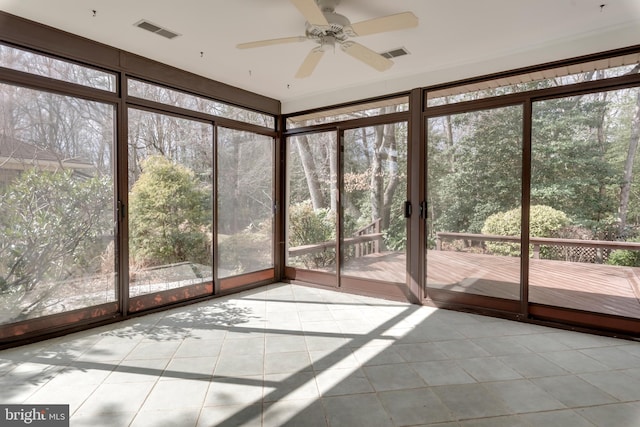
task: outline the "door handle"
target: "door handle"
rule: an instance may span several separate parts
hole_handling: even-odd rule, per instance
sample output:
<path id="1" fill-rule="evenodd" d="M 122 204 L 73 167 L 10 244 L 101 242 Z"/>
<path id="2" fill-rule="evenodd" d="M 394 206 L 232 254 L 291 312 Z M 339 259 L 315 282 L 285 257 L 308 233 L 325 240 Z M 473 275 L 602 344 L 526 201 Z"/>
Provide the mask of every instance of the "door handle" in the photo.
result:
<path id="1" fill-rule="evenodd" d="M 412 213 L 412 205 L 410 201 L 405 201 L 404 204 L 404 217 L 406 218 L 410 218 Z"/>

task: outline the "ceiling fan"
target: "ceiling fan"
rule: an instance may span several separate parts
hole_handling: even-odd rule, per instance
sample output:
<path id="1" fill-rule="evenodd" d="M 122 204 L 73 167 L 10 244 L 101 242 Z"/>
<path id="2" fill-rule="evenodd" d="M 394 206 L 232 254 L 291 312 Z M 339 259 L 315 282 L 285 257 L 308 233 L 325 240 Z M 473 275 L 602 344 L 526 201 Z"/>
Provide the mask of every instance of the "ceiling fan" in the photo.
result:
<path id="1" fill-rule="evenodd" d="M 304 78 L 311 75 L 327 49 L 331 48 L 335 49 L 336 43 L 346 53 L 379 71 L 385 71 L 393 65 L 393 61 L 358 43 L 349 39 L 353 37 L 362 36 L 373 34 L 416 27 L 419 19 L 411 12 L 405 12 L 372 19 L 352 24 L 347 17 L 335 12 L 335 8 L 341 0 L 290 0 L 297 8 L 307 21 L 305 35 L 265 40 L 238 44 L 237 49 L 244 49 L 262 47 L 271 45 L 301 42 L 311 40 L 320 45 L 311 50 L 299 68 L 295 76 L 297 78 Z"/>

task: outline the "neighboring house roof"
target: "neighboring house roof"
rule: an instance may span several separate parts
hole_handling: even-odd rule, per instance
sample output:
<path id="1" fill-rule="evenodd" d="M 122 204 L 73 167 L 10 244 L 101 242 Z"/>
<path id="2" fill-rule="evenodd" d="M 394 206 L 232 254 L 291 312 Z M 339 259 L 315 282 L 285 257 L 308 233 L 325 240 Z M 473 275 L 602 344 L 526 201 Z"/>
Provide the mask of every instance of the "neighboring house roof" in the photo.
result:
<path id="1" fill-rule="evenodd" d="M 0 169 L 4 169 L 23 170 L 32 167 L 36 167 L 40 169 L 51 170 L 62 168 L 67 168 L 79 171 L 88 171 L 94 169 L 94 164 L 77 158 L 67 158 L 54 152 L 32 144 L 13 138 L 2 135 L 0 135 Z"/>

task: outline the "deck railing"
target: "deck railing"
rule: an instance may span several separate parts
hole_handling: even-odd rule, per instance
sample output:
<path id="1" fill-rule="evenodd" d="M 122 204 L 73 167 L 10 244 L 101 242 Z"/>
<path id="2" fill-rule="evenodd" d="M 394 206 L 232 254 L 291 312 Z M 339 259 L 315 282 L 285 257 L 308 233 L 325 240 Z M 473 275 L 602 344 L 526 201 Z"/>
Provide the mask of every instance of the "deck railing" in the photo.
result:
<path id="1" fill-rule="evenodd" d="M 533 259 L 540 259 L 540 246 L 559 246 L 570 247 L 593 248 L 597 250 L 640 250 L 640 243 L 617 241 L 589 240 L 537 237 L 530 237 L 529 242 L 533 247 Z M 442 232 L 436 232 L 436 250 L 442 250 L 442 240 L 461 240 L 485 242 L 488 241 L 493 242 L 516 243 L 520 243 L 521 239 L 519 236 L 506 236 L 468 233 Z"/>
<path id="2" fill-rule="evenodd" d="M 381 231 L 381 218 L 378 219 L 354 232 L 352 239 L 356 239 L 353 244 L 355 245 L 355 259 L 366 255 L 380 252 L 381 240 L 382 236 Z M 365 236 L 367 240 L 359 240 Z"/>
<path id="3" fill-rule="evenodd" d="M 354 257 L 357 258 L 367 255 L 380 252 L 382 239 L 381 226 L 381 219 L 378 219 L 353 233 L 352 237 L 344 238 L 342 241 L 345 246 L 354 246 Z M 289 256 L 294 257 L 319 252 L 336 247 L 336 241 L 326 241 L 318 243 L 291 247 L 288 250 Z"/>

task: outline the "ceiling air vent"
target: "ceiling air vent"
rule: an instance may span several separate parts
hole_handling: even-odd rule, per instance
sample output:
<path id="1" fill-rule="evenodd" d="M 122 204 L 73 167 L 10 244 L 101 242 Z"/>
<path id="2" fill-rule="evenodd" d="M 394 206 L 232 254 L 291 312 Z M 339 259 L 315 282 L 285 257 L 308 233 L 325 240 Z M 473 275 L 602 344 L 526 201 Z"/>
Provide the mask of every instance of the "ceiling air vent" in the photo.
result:
<path id="1" fill-rule="evenodd" d="M 400 47 L 402 48 L 393 49 L 389 51 L 381 53 L 379 54 L 382 56 L 388 59 L 396 58 L 397 57 L 407 55 L 410 53 L 404 47 Z"/>
<path id="2" fill-rule="evenodd" d="M 169 39 L 173 39 L 181 34 L 176 33 L 165 28 L 163 28 L 146 20 L 142 20 L 134 24 L 134 25 L 138 27 L 154 33 Z"/>

